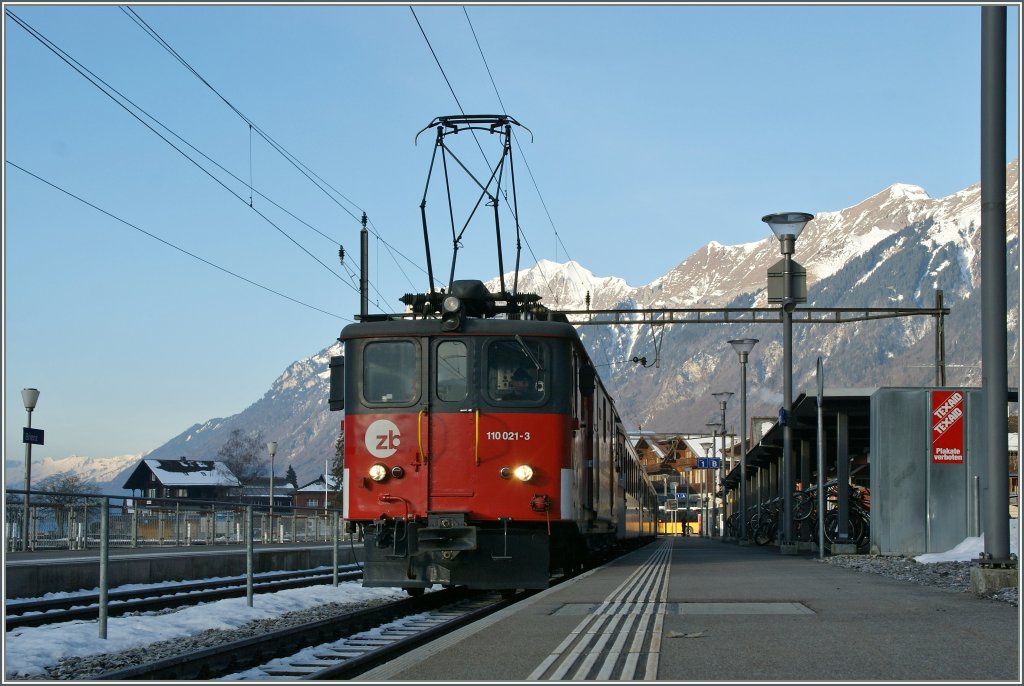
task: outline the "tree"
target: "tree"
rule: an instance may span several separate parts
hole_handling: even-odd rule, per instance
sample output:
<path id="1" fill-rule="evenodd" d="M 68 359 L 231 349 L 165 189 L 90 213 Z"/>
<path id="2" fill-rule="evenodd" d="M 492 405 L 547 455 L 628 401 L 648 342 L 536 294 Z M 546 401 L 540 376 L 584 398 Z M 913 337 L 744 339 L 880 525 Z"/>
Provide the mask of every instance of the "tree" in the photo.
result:
<path id="1" fill-rule="evenodd" d="M 296 489 L 298 488 L 297 479 L 296 473 L 291 465 L 289 465 L 286 474 L 285 478 L 286 482 L 292 485 Z"/>
<path id="2" fill-rule="evenodd" d="M 264 470 L 263 455 L 265 448 L 262 431 L 258 430 L 246 434 L 237 428 L 232 430 L 228 439 L 218 452 L 218 459 L 226 464 L 232 472 L 241 482 L 246 483 L 251 481 L 263 472 L 269 473 L 269 462 Z"/>
<path id="3" fill-rule="evenodd" d="M 45 502 L 68 505 L 82 503 L 87 495 L 96 495 L 100 493 L 99 486 L 96 482 L 91 481 L 71 471 L 65 471 L 42 479 L 33 486 L 33 491 L 41 491 L 47 494 L 40 497 Z"/>
<path id="4" fill-rule="evenodd" d="M 99 485 L 71 471 L 65 471 L 42 479 L 34 485 L 33 491 L 43 491 L 44 495 L 32 497 L 32 502 L 51 503 L 57 507 L 47 508 L 39 515 L 51 517 L 58 536 L 64 536 L 67 523 L 66 512 L 74 506 L 85 504 L 89 495 L 96 495 L 100 493 Z"/>
<path id="5" fill-rule="evenodd" d="M 334 460 L 331 461 L 331 471 L 323 476 L 328 480 L 329 485 L 334 484 L 333 495 L 328 496 L 328 507 L 341 508 L 341 498 L 339 497 L 345 476 L 345 426 L 343 423 L 334 442 Z"/>
<path id="6" fill-rule="evenodd" d="M 345 434 L 343 425 L 336 440 L 334 456 L 330 466 L 329 479 L 333 481 L 334 489 L 337 491 L 341 489 L 344 475 L 344 456 Z"/>

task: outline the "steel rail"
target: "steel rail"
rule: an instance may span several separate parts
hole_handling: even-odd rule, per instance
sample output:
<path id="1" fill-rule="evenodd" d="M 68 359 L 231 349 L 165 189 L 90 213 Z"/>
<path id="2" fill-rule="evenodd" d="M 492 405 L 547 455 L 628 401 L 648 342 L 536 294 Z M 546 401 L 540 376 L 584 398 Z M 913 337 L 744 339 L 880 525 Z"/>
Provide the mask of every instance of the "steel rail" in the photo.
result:
<path id="1" fill-rule="evenodd" d="M 460 589 L 446 589 L 440 591 L 297 625 L 193 652 L 105 673 L 94 678 L 99 681 L 144 680 L 207 680 L 255 667 L 270 660 L 294 654 L 303 649 L 342 639 L 404 617 L 435 609 L 462 599 L 467 592 Z"/>
<path id="2" fill-rule="evenodd" d="M 161 610 L 246 595 L 245 576 L 207 582 L 194 582 L 144 589 L 117 591 L 108 594 L 108 614 L 116 616 L 131 612 Z M 98 618 L 99 594 L 84 594 L 58 598 L 24 602 L 10 601 L 6 602 L 5 631 L 21 627 L 40 626 L 79 619 L 90 620 Z M 333 582 L 333 572 L 317 570 L 305 570 L 301 572 L 278 573 L 258 578 L 253 585 L 257 593 L 265 593 Z M 362 572 L 354 567 L 349 571 L 339 572 L 339 580 L 348 581 L 362 578 Z"/>

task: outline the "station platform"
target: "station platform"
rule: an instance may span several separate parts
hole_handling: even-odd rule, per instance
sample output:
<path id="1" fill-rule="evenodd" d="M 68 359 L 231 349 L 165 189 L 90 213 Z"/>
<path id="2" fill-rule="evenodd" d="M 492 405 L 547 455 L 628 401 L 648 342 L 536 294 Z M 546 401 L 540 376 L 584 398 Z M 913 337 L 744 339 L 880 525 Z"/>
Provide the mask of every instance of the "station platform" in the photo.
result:
<path id="1" fill-rule="evenodd" d="M 552 680 L 715 682 L 941 681 L 945 682 L 1000 681 L 1020 683 L 1020 610 L 1010 604 L 829 565 L 810 555 L 781 555 L 776 547 L 745 546 L 699 537 L 668 536 L 467 627 L 442 640 L 410 652 L 357 678 L 362 681 L 519 681 Z"/>

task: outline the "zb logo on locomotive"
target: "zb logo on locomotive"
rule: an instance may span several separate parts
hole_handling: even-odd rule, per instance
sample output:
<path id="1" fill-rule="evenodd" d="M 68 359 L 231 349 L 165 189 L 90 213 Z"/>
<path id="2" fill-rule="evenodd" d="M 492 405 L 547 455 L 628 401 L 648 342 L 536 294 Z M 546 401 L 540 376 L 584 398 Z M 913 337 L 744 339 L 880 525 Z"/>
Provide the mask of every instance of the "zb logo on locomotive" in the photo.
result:
<path id="1" fill-rule="evenodd" d="M 375 420 L 367 429 L 364 438 L 365 445 L 370 454 L 377 458 L 386 458 L 392 456 L 397 450 L 401 443 L 400 429 L 391 421 L 386 419 Z"/>

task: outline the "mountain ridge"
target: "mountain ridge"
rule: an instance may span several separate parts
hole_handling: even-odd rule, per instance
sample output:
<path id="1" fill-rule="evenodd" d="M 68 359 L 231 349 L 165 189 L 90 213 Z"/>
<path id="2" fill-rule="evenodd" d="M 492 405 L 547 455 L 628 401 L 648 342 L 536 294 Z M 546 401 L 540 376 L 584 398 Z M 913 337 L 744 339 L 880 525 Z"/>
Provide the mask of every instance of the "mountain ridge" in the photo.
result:
<path id="1" fill-rule="evenodd" d="M 980 183 L 943 198 L 931 198 L 923 187 L 897 182 L 848 208 L 817 213 L 797 241 L 794 258 L 807 269 L 808 307 L 934 307 L 937 290 L 942 290 L 950 315 L 946 318 L 948 385 L 980 386 L 980 284 Z M 660 342 L 652 326 L 580 326 L 581 335 L 630 428 L 655 428 L 662 431 L 699 431 L 720 412 L 711 391 L 737 390 L 739 365 L 728 338 L 760 338 L 748 365 L 748 416 L 774 416 L 781 401 L 782 373 L 781 327 L 747 323 L 709 326 L 685 324 L 662 326 Z M 766 270 L 781 258 L 778 241 L 769 234 L 764 239 L 730 247 L 711 240 L 666 273 L 636 288 L 617 276 L 598 277 L 577 262 L 556 263 L 545 259 L 518 274 L 519 291 L 538 293 L 550 309 L 572 310 L 593 309 L 720 307 L 767 307 Z M 278 441 L 277 465 L 294 467 L 301 481 L 316 478 L 332 455 L 341 415 L 327 411 L 328 361 L 341 347 L 336 341 L 315 354 L 291 364 L 261 398 L 237 414 L 194 425 L 144 456 L 213 458 L 232 430 L 264 430 L 264 439 Z M 934 322 L 929 318 L 907 318 L 837 325 L 809 324 L 794 327 L 794 391 L 813 388 L 816 357 L 826 360 L 826 382 L 829 386 L 932 385 L 934 381 Z M 1007 166 L 1008 367 L 1013 374 L 1019 367 L 1019 250 L 1018 161 Z M 633 357 L 647 357 L 648 368 L 632 363 Z M 733 428 L 737 411 L 730 406 L 727 422 Z M 511 289 L 515 274 L 505 274 L 506 288 Z M 491 290 L 498 290 L 498 277 L 486 282 Z"/>

